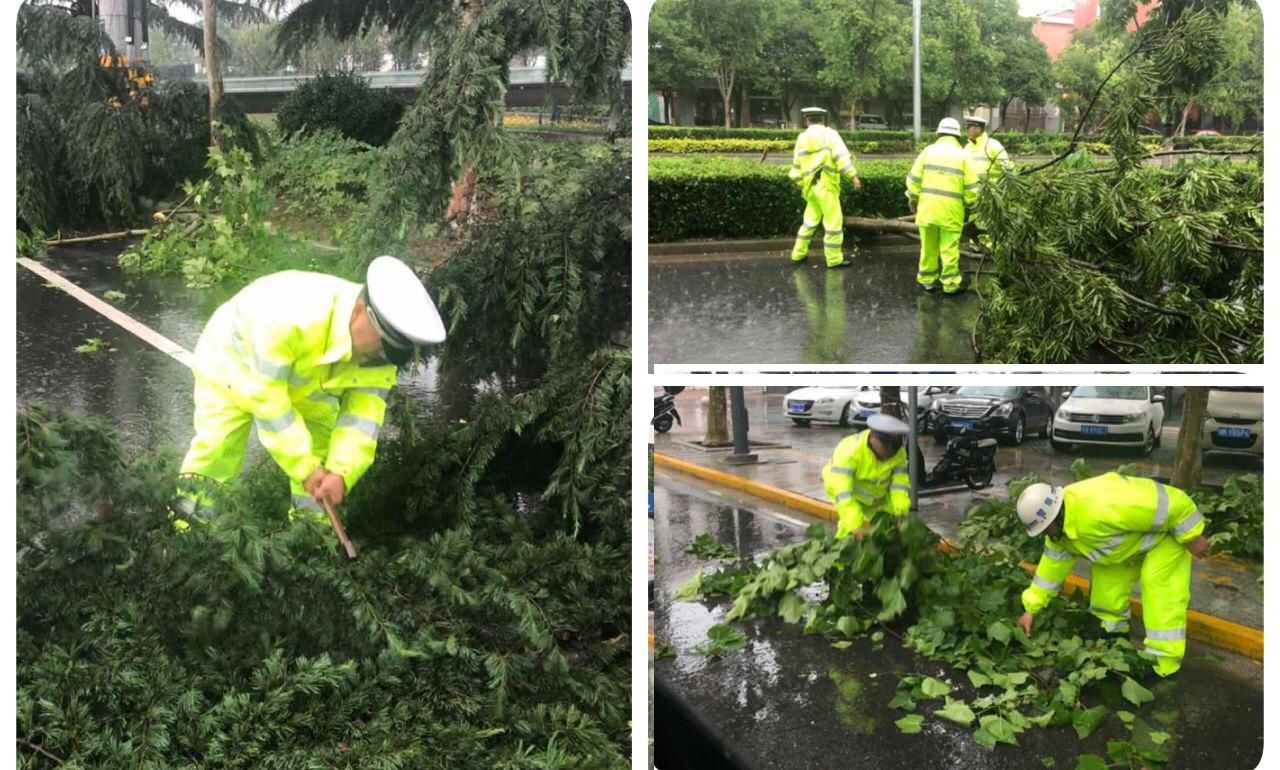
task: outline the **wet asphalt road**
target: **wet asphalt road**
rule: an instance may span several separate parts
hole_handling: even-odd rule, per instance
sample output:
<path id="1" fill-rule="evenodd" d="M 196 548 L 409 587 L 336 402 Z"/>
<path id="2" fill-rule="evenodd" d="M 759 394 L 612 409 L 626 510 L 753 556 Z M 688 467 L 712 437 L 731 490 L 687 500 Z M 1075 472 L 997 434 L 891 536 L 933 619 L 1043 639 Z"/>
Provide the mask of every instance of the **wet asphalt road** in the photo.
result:
<path id="1" fill-rule="evenodd" d="M 857 255 L 853 268 L 827 270 L 818 250 L 802 266 L 793 266 L 787 253 L 760 253 L 703 259 L 651 261 L 649 268 L 649 364 L 718 363 L 972 363 L 971 331 L 978 311 L 977 297 L 971 293 L 954 296 L 923 293 L 914 282 L 918 245 L 901 239 L 878 241 L 876 247 Z M 846 251 L 855 238 L 846 236 Z"/>
<path id="2" fill-rule="evenodd" d="M 821 637 L 803 636 L 799 629 L 774 618 L 734 624 L 748 636 L 748 646 L 713 660 L 689 650 L 705 641 L 706 629 L 721 620 L 729 605 L 723 599 L 709 604 L 672 601 L 672 592 L 697 569 L 715 566 L 683 551 L 695 535 L 705 532 L 736 547 L 739 554 L 755 556 L 803 538 L 804 522 L 749 507 L 735 507 L 679 482 L 659 477 L 656 496 L 654 631 L 657 643 L 673 646 L 678 657 L 655 663 L 655 678 L 702 719 L 730 746 L 762 768 L 793 769 L 863 767 L 911 770 L 926 768 L 1039 768 L 1048 756 L 1057 768 L 1073 768 L 1080 753 L 1106 754 L 1106 740 L 1125 740 L 1129 733 L 1113 715 L 1089 738 L 1081 742 L 1070 726 L 1024 732 L 1017 747 L 1001 745 L 991 752 L 973 743 L 968 730 L 927 715 L 923 733 L 903 735 L 893 723 L 903 712 L 886 708 L 897 686 L 893 672 L 923 673 L 954 681 L 957 674 L 922 660 L 890 640 L 881 651 L 872 651 L 866 639 L 838 651 Z M 1175 748 L 1171 768 L 1254 769 L 1262 751 L 1262 668 L 1229 655 L 1207 659 L 1207 649 L 1194 644 L 1177 681 L 1162 685 L 1156 701 L 1138 712 L 1151 726 L 1174 734 Z M 839 700 L 834 677 L 857 680 L 862 691 L 854 701 Z M 1165 726 L 1154 713 L 1165 712 Z"/>

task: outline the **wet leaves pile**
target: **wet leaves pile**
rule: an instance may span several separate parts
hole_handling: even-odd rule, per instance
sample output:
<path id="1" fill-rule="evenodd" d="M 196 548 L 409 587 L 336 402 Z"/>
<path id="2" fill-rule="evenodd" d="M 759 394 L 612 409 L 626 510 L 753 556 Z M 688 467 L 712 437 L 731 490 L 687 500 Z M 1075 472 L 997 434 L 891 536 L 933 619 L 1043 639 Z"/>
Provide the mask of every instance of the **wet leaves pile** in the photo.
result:
<path id="1" fill-rule="evenodd" d="M 888 706 L 907 712 L 896 724 L 905 733 L 920 732 L 929 721 L 940 720 L 969 728 L 976 743 L 993 750 L 1000 743 L 1018 746 L 1020 735 L 1029 730 L 1070 725 L 1082 741 L 1110 719 L 1117 719 L 1130 732 L 1131 740 L 1109 742 L 1110 764 L 1150 766 L 1169 762 L 1173 747 L 1164 726 L 1176 719 L 1176 712 L 1163 711 L 1144 681 L 1150 683 L 1150 659 L 1126 639 L 1096 638 L 1097 621 L 1088 613 L 1087 598 L 1080 593 L 1058 599 L 1038 615 L 1032 637 L 1025 636 L 1013 621 L 1022 611 L 1018 598 L 1029 580 L 1017 547 L 972 549 L 973 541 L 954 554 L 940 550 L 937 536 L 921 523 L 911 520 L 901 531 L 882 525 L 866 538 L 837 540 L 819 524 L 809 529 L 805 540 L 773 551 L 754 564 L 706 573 L 700 569 L 674 596 L 679 602 L 724 595 L 733 601 L 724 618 L 726 623 L 771 616 L 833 640 L 834 646 L 847 646 L 852 638 L 866 636 L 878 647 L 887 633 L 925 660 L 942 663 L 955 673 L 949 680 L 900 671 L 896 693 Z M 1005 518 L 1017 522 L 1011 501 L 983 502 Z"/>

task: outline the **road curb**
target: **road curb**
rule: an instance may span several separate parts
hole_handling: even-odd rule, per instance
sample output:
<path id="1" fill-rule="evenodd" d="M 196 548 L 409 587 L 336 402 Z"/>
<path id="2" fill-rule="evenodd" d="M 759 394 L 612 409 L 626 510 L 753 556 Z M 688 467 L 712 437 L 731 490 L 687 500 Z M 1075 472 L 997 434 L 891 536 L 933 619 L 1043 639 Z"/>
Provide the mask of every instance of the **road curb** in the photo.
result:
<path id="1" fill-rule="evenodd" d="M 780 505 L 830 521 L 837 521 L 834 505 L 811 497 L 661 453 L 654 452 L 654 465 L 684 473 L 718 485 L 738 490 Z M 1187 610 L 1187 632 L 1190 639 L 1225 649 L 1261 662 L 1264 651 L 1263 631 L 1194 610 Z M 1068 575 L 1063 591 L 1069 594 L 1079 590 L 1088 592 L 1091 581 L 1074 575 Z M 940 550 L 951 553 L 959 552 L 956 546 L 943 539 L 939 545 Z M 1131 598 L 1131 607 L 1134 613 L 1141 615 L 1142 604 L 1140 599 Z M 1022 561 L 1021 566 L 1030 573 L 1034 573 L 1036 565 Z"/>

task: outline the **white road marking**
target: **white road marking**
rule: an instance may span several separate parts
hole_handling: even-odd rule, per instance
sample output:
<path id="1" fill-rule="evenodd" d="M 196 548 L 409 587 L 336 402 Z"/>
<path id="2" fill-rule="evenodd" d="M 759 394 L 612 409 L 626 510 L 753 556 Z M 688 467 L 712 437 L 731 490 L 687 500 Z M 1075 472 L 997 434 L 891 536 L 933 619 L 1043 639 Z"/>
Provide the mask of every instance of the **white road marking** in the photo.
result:
<path id="1" fill-rule="evenodd" d="M 40 263 L 25 257 L 18 257 L 17 262 L 29 270 L 144 341 L 190 369 L 194 367 L 195 357 L 191 352 L 105 301 L 97 297 Z"/>

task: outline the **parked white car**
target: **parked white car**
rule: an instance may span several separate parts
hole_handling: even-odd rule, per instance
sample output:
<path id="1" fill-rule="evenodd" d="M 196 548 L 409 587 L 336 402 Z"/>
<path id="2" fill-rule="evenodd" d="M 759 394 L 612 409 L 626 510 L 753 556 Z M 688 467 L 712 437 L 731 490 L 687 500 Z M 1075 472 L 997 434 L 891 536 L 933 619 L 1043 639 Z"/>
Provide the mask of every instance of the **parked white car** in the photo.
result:
<path id="1" fill-rule="evenodd" d="M 1202 437 L 1202 451 L 1246 454 L 1263 456 L 1263 387 L 1228 387 L 1210 389 Z"/>
<path id="2" fill-rule="evenodd" d="M 850 426 L 857 408 L 854 404 L 856 397 L 869 390 L 869 386 L 832 387 L 818 386 L 798 389 L 787 394 L 784 398 L 784 408 L 788 416 L 796 425 L 804 427 L 814 422 L 836 424 L 843 426 Z"/>
<path id="3" fill-rule="evenodd" d="M 1051 444 L 1055 450 L 1064 451 L 1078 444 L 1117 446 L 1138 448 L 1144 457 L 1160 445 L 1164 419 L 1164 395 L 1154 395 L 1148 386 L 1099 386 L 1083 385 L 1073 389 L 1055 414 L 1051 436 Z"/>
<path id="4" fill-rule="evenodd" d="M 864 427 L 868 418 L 881 410 L 880 388 L 872 387 L 864 390 L 856 395 L 851 423 L 856 427 Z M 943 386 L 926 386 L 917 390 L 917 419 L 920 432 L 927 431 L 926 421 L 935 396 L 951 393 L 956 388 Z M 901 386 L 900 397 L 905 408 L 909 398 L 907 386 Z"/>
<path id="5" fill-rule="evenodd" d="M 843 426 L 865 427 L 867 419 L 873 414 L 878 413 L 881 405 L 879 388 L 867 386 L 858 386 L 849 388 L 809 387 L 788 393 L 784 400 L 784 407 L 794 423 L 801 426 L 806 426 L 813 422 L 837 424 Z M 928 386 L 919 390 L 917 394 L 917 409 L 918 419 L 923 419 L 935 396 L 953 390 L 942 386 Z M 900 394 L 905 404 L 908 397 L 907 388 L 903 386 Z"/>

